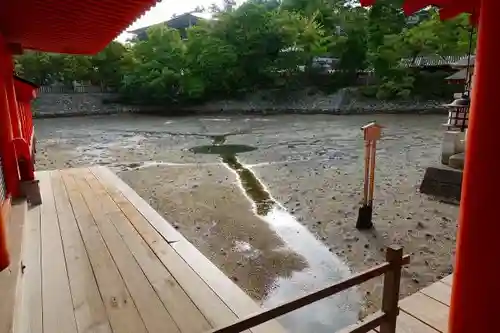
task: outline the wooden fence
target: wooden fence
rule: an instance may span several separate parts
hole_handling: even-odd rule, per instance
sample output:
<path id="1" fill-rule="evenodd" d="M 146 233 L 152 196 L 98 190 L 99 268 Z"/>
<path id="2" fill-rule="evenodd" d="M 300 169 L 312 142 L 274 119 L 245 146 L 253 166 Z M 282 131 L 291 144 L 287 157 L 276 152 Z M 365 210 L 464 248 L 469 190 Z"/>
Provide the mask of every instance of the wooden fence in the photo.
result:
<path id="1" fill-rule="evenodd" d="M 410 259 L 408 255 L 403 256 L 403 251 L 402 247 L 392 246 L 387 248 L 386 257 L 386 262 L 350 277 L 324 289 L 320 290 L 299 298 L 295 300 L 261 312 L 243 319 L 224 327 L 210 331 L 210 333 L 236 333 L 241 332 L 320 300 L 338 293 L 384 274 L 383 297 L 381 311 L 369 316 L 359 323 L 348 328 L 341 332 L 346 333 L 366 333 L 375 328 L 380 327 L 379 333 L 396 333 L 396 320 L 399 313 L 399 309 L 398 304 L 402 266 L 409 264 Z"/>
<path id="2" fill-rule="evenodd" d="M 99 93 L 116 92 L 116 89 L 112 87 L 103 87 L 96 85 L 82 85 L 78 86 L 73 86 L 75 87 L 67 86 L 40 86 L 37 91 L 41 94 L 60 93 L 68 94 L 81 93 Z"/>

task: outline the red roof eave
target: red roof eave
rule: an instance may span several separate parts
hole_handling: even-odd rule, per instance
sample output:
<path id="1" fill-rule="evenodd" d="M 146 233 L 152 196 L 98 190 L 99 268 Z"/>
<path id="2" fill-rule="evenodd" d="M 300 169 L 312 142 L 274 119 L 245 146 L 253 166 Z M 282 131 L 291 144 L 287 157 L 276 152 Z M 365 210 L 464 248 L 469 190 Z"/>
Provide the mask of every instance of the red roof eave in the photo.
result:
<path id="1" fill-rule="evenodd" d="M 24 48 L 42 51 L 75 54 L 95 54 L 103 48 L 139 16 L 156 4 L 157 0 L 92 0 L 78 1 L 56 0 L 5 0 L 0 11 L 0 33 L 8 43 L 19 44 Z"/>

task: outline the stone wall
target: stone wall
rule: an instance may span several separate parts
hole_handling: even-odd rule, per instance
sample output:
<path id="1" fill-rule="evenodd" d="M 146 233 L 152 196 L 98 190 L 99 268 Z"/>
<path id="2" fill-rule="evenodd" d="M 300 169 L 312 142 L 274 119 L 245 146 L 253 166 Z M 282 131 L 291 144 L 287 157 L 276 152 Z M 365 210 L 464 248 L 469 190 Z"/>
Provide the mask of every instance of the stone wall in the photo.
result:
<path id="1" fill-rule="evenodd" d="M 156 113 L 166 115 L 211 114 L 284 114 L 288 113 L 305 114 L 349 114 L 372 113 L 443 113 L 447 111 L 442 107 L 443 101 L 422 101 L 418 100 L 388 101 L 374 100 L 363 98 L 346 87 L 333 94 L 310 93 L 306 91 L 298 92 L 277 98 L 273 93 L 259 92 L 250 95 L 246 98 L 241 100 L 225 100 L 209 102 L 204 104 L 187 107 L 129 106 L 116 103 L 118 95 L 114 93 L 41 93 L 35 101 L 33 108 L 35 118 L 112 114 L 133 112 Z"/>
<path id="2" fill-rule="evenodd" d="M 350 114 L 373 113 L 446 113 L 446 109 L 441 105 L 445 104 L 441 101 L 424 101 L 415 99 L 411 100 L 391 101 L 383 101 L 375 99 L 368 99 L 362 97 L 350 88 L 344 88 L 333 94 L 325 94 L 319 93 L 311 94 L 306 91 L 302 92 L 297 92 L 277 99 L 265 94 L 261 92 L 253 94 L 242 100 L 226 100 L 210 102 L 202 105 L 192 106 L 184 109 L 184 111 L 201 114 L 234 113 L 253 114 L 269 114 L 286 113 L 309 114 Z"/>
<path id="3" fill-rule="evenodd" d="M 72 116 L 89 115 L 112 114 L 128 112 L 134 112 L 133 108 L 112 102 L 117 99 L 118 95 L 114 93 L 41 93 L 33 103 L 34 118 Z"/>

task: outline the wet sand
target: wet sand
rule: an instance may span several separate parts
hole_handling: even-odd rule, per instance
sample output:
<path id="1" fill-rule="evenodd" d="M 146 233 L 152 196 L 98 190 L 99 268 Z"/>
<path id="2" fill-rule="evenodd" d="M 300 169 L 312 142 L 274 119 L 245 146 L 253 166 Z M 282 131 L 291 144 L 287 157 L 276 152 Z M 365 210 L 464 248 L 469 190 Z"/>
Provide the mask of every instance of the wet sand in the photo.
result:
<path id="1" fill-rule="evenodd" d="M 451 272 L 455 245 L 456 219 L 459 207 L 417 193 L 426 166 L 438 163 L 444 117 L 440 116 L 281 116 L 261 118 L 234 117 L 196 118 L 167 118 L 139 116 L 118 116 L 36 120 L 38 144 L 37 169 L 64 168 L 98 163 L 108 165 L 115 171 L 199 249 L 250 295 L 266 308 L 316 289 L 384 261 L 384 247 L 391 244 L 401 244 L 412 257 L 412 263 L 403 271 L 402 296 L 410 294 Z M 375 279 L 355 289 L 284 318 L 284 324 L 297 332 L 312 329 L 317 332 L 334 331 L 380 308 L 381 279 Z M 375 230 L 360 232 L 354 228 L 361 197 L 363 172 L 363 144 L 359 127 L 375 119 L 386 127 L 378 149 L 374 217 Z M 258 149 L 235 155 L 237 164 L 217 154 L 194 154 L 191 148 L 215 143 L 249 145 Z M 250 184 L 245 178 L 249 172 L 255 179 Z M 269 204 L 259 206 L 259 195 Z"/>

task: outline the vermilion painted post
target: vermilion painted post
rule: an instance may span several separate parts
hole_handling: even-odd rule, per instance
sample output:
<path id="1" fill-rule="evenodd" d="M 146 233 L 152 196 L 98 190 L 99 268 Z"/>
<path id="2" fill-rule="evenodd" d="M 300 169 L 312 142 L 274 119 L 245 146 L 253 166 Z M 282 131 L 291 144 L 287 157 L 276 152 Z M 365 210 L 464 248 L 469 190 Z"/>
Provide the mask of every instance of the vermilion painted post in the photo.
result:
<path id="1" fill-rule="evenodd" d="M 9 110 L 9 102 L 7 96 L 6 86 L 12 76 L 12 72 L 9 71 L 9 62 L 12 62 L 12 57 L 5 45 L 1 35 L 0 36 L 0 154 L 2 154 L 2 163 L 4 174 L 4 178 L 8 194 L 14 196 L 18 196 L 20 191 L 19 182 L 19 174 L 16 155 L 13 143 L 13 136 L 11 124 L 11 120 Z"/>
<path id="2" fill-rule="evenodd" d="M 477 53 L 475 60 L 474 88 L 472 92 L 471 109 L 467 139 L 465 168 L 464 170 L 457 242 L 457 247 L 449 322 L 449 333 L 499 332 L 498 312 L 500 296 L 499 269 L 498 270 L 500 247 L 500 174 L 498 170 L 500 111 L 498 99 L 500 70 L 498 59 L 500 48 L 498 37 L 500 30 L 500 0 L 481 0 Z"/>
<path id="3" fill-rule="evenodd" d="M 11 74 L 10 76 L 6 76 L 5 89 L 6 89 L 9 106 L 10 116 L 11 120 L 13 137 L 18 138 L 22 137 L 21 126 L 21 121 L 19 112 L 18 107 L 18 103 L 14 87 L 13 73 L 13 69 L 12 56 L 8 55 L 5 59 L 4 67 L 6 72 Z"/>

